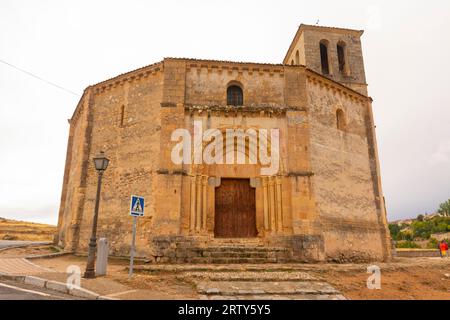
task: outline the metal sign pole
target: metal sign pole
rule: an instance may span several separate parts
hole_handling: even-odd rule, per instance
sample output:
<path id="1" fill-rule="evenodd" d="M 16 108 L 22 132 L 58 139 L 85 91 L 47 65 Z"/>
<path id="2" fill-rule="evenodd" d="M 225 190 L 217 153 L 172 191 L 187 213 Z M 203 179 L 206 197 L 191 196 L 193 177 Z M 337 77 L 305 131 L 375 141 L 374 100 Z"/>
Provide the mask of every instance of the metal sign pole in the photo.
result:
<path id="1" fill-rule="evenodd" d="M 131 278 L 133 273 L 134 262 L 135 252 L 135 246 L 137 218 L 139 217 L 143 217 L 144 215 L 145 202 L 144 197 L 133 195 L 131 197 L 130 210 L 130 214 L 133 218 L 132 242 L 131 247 L 130 257 L 129 278 Z"/>
<path id="2" fill-rule="evenodd" d="M 135 216 L 133 216 L 133 224 L 132 239 L 131 250 L 130 259 L 129 276 L 131 279 L 133 272 L 134 263 L 135 249 L 135 245 L 136 231 L 137 217 Z"/>

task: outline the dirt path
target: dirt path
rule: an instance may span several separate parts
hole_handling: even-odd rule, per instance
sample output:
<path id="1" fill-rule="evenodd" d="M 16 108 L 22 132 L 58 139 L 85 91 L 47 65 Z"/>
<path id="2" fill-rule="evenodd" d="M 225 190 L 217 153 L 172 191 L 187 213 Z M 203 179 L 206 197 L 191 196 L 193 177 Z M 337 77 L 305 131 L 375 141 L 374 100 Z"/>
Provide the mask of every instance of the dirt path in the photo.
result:
<path id="1" fill-rule="evenodd" d="M 329 268 L 325 268 L 311 273 L 321 278 L 336 287 L 345 296 L 350 299 L 359 300 L 392 300 L 426 300 L 430 299 L 437 300 L 450 300 L 450 259 L 442 260 L 439 258 L 421 258 L 419 259 L 404 259 L 400 260 L 396 263 L 384 264 L 380 264 L 381 272 L 381 290 L 368 290 L 366 282 L 370 275 L 364 266 L 359 267 L 355 265 L 345 267 Z"/>
<path id="2" fill-rule="evenodd" d="M 25 257 L 39 255 L 45 255 L 60 252 L 58 248 L 51 245 L 30 245 L 32 246 L 13 248 L 6 248 L 0 249 L 0 258 L 6 258 Z M 22 243 L 17 243 L 18 245 Z"/>

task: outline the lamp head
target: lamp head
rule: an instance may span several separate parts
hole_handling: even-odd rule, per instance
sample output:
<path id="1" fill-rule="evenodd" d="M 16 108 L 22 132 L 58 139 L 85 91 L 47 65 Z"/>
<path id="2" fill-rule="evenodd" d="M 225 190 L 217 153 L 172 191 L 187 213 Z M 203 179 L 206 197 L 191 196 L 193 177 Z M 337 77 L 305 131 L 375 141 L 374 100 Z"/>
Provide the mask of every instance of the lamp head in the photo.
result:
<path id="1" fill-rule="evenodd" d="M 93 159 L 95 167 L 97 171 L 104 171 L 107 169 L 109 162 L 109 160 L 105 155 L 103 151 L 100 152 L 100 153 L 96 155 Z"/>

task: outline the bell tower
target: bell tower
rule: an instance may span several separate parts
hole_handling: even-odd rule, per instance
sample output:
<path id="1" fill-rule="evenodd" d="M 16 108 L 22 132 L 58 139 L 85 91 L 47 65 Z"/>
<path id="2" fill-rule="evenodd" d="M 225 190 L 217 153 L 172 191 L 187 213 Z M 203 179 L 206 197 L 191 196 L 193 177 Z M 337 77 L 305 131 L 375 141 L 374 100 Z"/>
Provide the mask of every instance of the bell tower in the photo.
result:
<path id="1" fill-rule="evenodd" d="M 364 31 L 329 27 L 307 25 L 301 24 L 290 46 L 283 63 L 289 65 L 303 65 L 310 69 L 344 85 L 364 95 L 368 95 L 361 42 L 361 37 Z"/>

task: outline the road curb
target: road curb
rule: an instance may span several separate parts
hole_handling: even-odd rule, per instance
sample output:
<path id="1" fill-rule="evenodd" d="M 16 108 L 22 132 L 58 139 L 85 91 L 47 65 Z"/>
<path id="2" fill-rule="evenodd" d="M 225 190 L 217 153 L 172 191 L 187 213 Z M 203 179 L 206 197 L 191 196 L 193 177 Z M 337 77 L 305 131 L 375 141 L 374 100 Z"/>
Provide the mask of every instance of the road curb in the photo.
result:
<path id="1" fill-rule="evenodd" d="M 86 289 L 77 287 L 69 288 L 66 283 L 59 282 L 45 279 L 33 276 L 21 276 L 2 274 L 0 272 L 0 280 L 8 280 L 12 281 L 27 284 L 39 288 L 44 288 L 55 291 L 70 295 L 79 298 L 89 299 L 96 300 L 119 300 L 121 299 L 107 297 Z"/>
<path id="2" fill-rule="evenodd" d="M 9 275 L 1 273 L 0 274 L 0 280 L 8 280 L 12 281 L 19 282 L 23 283 L 25 279 L 25 276 Z"/>
<path id="3" fill-rule="evenodd" d="M 34 259 L 38 259 L 53 258 L 66 255 L 72 254 L 75 252 L 57 252 L 55 253 L 46 254 L 38 255 L 31 255 L 24 258 L 27 259 L 32 260 Z"/>
<path id="4" fill-rule="evenodd" d="M 12 249 L 22 248 L 32 246 L 50 245 L 53 243 L 51 242 L 36 242 L 38 243 L 33 243 L 21 244 L 8 247 L 2 248 L 0 248 L 0 252 Z"/>

